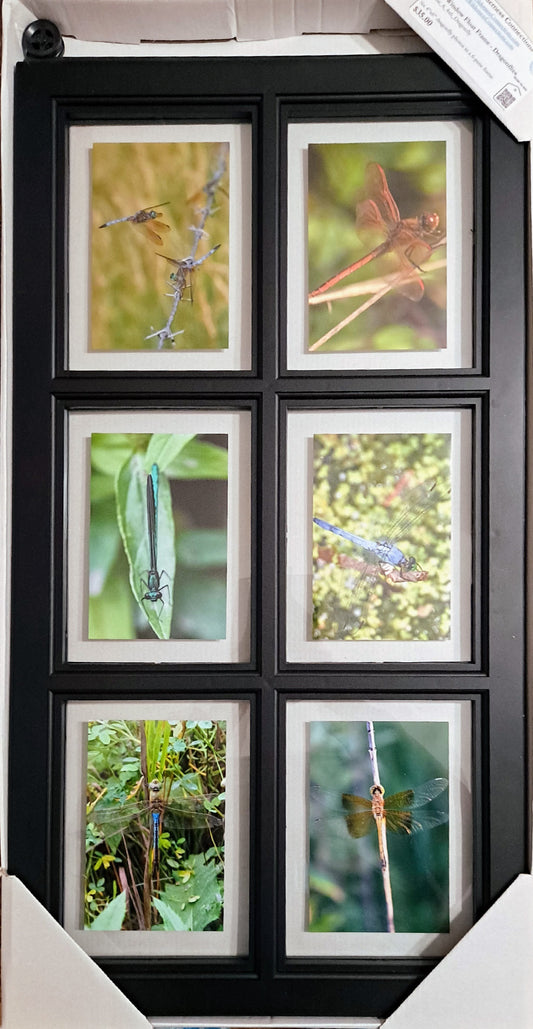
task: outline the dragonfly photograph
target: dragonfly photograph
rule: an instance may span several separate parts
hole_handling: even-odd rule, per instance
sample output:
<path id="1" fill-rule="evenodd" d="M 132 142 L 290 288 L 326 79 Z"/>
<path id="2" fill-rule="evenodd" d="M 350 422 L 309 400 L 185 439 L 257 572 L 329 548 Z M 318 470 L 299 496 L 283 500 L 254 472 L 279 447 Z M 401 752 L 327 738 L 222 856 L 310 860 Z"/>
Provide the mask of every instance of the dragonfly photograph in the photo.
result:
<path id="1" fill-rule="evenodd" d="M 228 348 L 229 235 L 229 142 L 190 141 L 184 142 L 95 142 L 91 151 L 91 200 L 92 222 L 91 244 L 90 347 L 92 351 L 180 350 L 209 351 Z"/>
<path id="2" fill-rule="evenodd" d="M 224 433 L 119 433 L 103 432 L 90 434 L 90 499 L 88 639 L 95 640 L 182 639 L 219 640 L 226 639 L 228 468 L 228 435 Z"/>
<path id="3" fill-rule="evenodd" d="M 222 931 L 224 915 L 224 831 L 226 756 L 226 722 L 206 720 L 145 721 L 105 720 L 86 723 L 86 804 L 84 902 L 84 928 L 92 930 Z"/>
<path id="4" fill-rule="evenodd" d="M 446 141 L 422 139 L 390 142 L 310 143 L 308 150 L 308 352 L 354 352 L 439 351 L 446 347 L 447 317 L 446 234 Z"/>
<path id="5" fill-rule="evenodd" d="M 313 438 L 313 565 L 312 588 L 313 611 L 312 640 L 442 641 L 450 638 L 451 581 L 450 576 L 451 521 L 450 463 L 451 441 L 450 433 L 316 433 Z"/>
<path id="6" fill-rule="evenodd" d="M 308 808 L 309 812 L 308 931 L 315 933 L 446 933 L 449 929 L 449 841 L 448 836 L 449 722 L 397 721 L 311 721 L 308 725 Z M 368 724 L 371 724 L 380 781 L 377 788 L 369 752 Z M 384 846 L 387 857 L 388 887 L 382 870 Z"/>

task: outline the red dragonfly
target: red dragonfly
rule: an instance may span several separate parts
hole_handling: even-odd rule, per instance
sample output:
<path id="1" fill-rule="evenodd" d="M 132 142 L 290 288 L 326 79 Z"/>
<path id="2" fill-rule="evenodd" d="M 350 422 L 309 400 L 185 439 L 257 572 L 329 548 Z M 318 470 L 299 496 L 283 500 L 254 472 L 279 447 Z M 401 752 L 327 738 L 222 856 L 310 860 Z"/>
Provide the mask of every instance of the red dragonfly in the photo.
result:
<path id="1" fill-rule="evenodd" d="M 152 208 L 149 207 L 138 211 L 132 215 L 114 219 L 102 224 L 100 228 L 109 226 L 124 222 L 129 222 L 140 228 L 154 244 L 163 244 L 163 238 L 160 234 L 161 232 L 166 233 L 170 231 L 170 226 L 160 220 L 163 216 L 162 212 L 155 208 L 165 206 L 169 201 Z M 158 221 L 155 226 L 151 223 Z"/>
<path id="2" fill-rule="evenodd" d="M 449 782 L 444 778 L 435 778 L 415 788 L 404 790 L 385 798 L 383 785 L 375 784 L 370 788 L 371 800 L 359 796 L 348 794 L 342 794 L 342 805 L 346 813 L 345 820 L 349 835 L 357 839 L 370 833 L 374 824 L 377 829 L 380 857 L 383 861 L 385 851 L 382 832 L 385 827 L 391 832 L 408 835 L 434 827 L 448 821 L 448 813 L 441 811 L 417 811 L 446 790 Z"/>
<path id="3" fill-rule="evenodd" d="M 365 174 L 365 198 L 356 205 L 356 231 L 363 240 L 368 236 L 382 239 L 368 253 L 340 271 L 309 293 L 309 298 L 322 294 L 347 276 L 385 254 L 394 252 L 400 271 L 398 284 L 393 287 L 413 301 L 420 301 L 424 292 L 424 285 L 420 277 L 412 275 L 429 256 L 435 242 L 438 238 L 439 215 L 435 213 L 424 213 L 417 217 L 401 219 L 398 207 L 390 191 L 384 170 L 378 163 L 368 163 Z"/>

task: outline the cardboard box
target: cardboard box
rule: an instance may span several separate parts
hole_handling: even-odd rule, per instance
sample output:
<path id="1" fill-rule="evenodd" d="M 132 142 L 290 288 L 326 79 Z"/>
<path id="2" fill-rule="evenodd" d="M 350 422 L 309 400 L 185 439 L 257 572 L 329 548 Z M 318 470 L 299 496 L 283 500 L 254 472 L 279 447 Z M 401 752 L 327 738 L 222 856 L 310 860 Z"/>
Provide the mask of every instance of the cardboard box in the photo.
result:
<path id="1" fill-rule="evenodd" d="M 35 17 L 53 21 L 64 36 L 99 42 L 137 43 L 145 41 L 240 40 L 263 40 L 311 34 L 336 33 L 362 34 L 378 29 L 406 29 L 405 24 L 384 0 L 25 0 L 25 5 Z"/>

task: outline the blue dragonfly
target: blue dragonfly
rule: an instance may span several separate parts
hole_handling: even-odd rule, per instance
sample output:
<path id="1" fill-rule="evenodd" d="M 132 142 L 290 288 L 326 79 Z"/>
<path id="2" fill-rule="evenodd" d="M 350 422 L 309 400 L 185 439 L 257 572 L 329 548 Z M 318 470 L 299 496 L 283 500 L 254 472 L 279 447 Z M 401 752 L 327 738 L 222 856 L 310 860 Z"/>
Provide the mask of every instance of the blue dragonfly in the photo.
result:
<path id="1" fill-rule="evenodd" d="M 449 495 L 449 490 L 438 489 L 436 479 L 428 479 L 408 490 L 404 497 L 400 512 L 391 522 L 383 536 L 374 539 L 353 532 L 317 517 L 312 520 L 318 527 L 352 543 L 357 560 L 343 562 L 348 568 L 351 562 L 358 571 L 352 590 L 352 599 L 361 605 L 365 604 L 372 587 L 380 577 L 390 584 L 425 581 L 429 573 L 423 569 L 415 556 L 407 554 L 398 544 L 409 536 L 411 530 L 427 511 Z M 364 623 L 360 617 L 359 627 Z"/>
<path id="2" fill-rule="evenodd" d="M 127 849 L 132 846 L 139 846 L 144 852 L 149 848 L 152 865 L 152 877 L 156 877 L 159 873 L 161 848 L 168 849 L 170 840 L 175 841 L 183 840 L 189 851 L 200 853 L 204 845 L 221 846 L 223 841 L 224 825 L 224 808 L 223 795 L 211 795 L 201 794 L 191 786 L 189 791 L 183 780 L 166 785 L 158 780 L 153 780 L 148 784 L 147 799 L 129 796 L 124 801 L 119 790 L 111 790 L 95 803 L 88 806 L 86 844 L 87 852 L 97 849 L 107 850 L 110 854 L 117 854 L 121 848 Z M 135 787 L 139 793 L 142 780 Z"/>
<path id="3" fill-rule="evenodd" d="M 163 570 L 159 572 L 157 568 L 158 528 L 159 476 L 159 469 L 157 464 L 153 462 L 151 472 L 147 478 L 147 489 L 146 493 L 147 509 L 147 526 L 150 557 L 150 568 L 146 570 L 147 580 L 141 578 L 141 585 L 147 589 L 141 599 L 152 603 L 161 602 L 160 612 L 164 605 L 164 601 L 162 592 L 165 588 L 169 591 L 169 584 L 161 584 L 161 577 L 168 574 Z"/>
<path id="4" fill-rule="evenodd" d="M 158 920 L 152 899 L 160 896 L 160 890 L 186 883 L 188 863 L 197 855 L 202 865 L 210 855 L 217 878 L 223 875 L 224 818 L 224 794 L 200 794 L 190 777 L 186 775 L 177 782 L 153 780 L 141 791 L 143 779 L 139 780 L 134 790 L 140 796 L 123 798 L 124 790 L 116 782 L 94 803 L 88 805 L 86 825 L 87 887 L 100 878 L 100 890 L 112 897 L 119 890 L 129 897 L 128 928 L 148 928 Z M 162 869 L 162 854 L 167 855 Z"/>

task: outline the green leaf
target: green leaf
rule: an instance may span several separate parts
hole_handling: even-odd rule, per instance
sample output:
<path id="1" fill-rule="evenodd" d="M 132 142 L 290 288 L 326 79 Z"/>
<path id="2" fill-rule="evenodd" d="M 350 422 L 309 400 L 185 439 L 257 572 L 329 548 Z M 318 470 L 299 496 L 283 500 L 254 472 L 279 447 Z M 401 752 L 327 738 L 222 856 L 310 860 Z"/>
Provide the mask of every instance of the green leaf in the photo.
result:
<path id="1" fill-rule="evenodd" d="M 91 438 L 91 465 L 92 469 L 114 478 L 120 468 L 128 459 L 134 451 L 135 447 L 132 436 L 127 434 L 103 433 L 92 433 Z"/>
<path id="2" fill-rule="evenodd" d="M 88 614 L 88 639 L 100 639 L 131 640 L 135 634 L 132 618 L 131 590 L 126 577 L 109 575 L 104 588 L 100 595 L 89 597 Z"/>
<path id="3" fill-rule="evenodd" d="M 177 563 L 189 568 L 227 567 L 227 534 L 226 530 L 207 529 L 187 530 L 179 534 L 176 547 L 176 555 Z"/>
<path id="4" fill-rule="evenodd" d="M 211 443 L 195 439 L 191 439 L 178 455 L 166 469 L 169 478 L 188 479 L 215 479 L 228 480 L 228 453 L 227 448 L 217 446 Z"/>
<path id="5" fill-rule="evenodd" d="M 203 854 L 192 854 L 186 862 L 192 873 L 186 882 L 170 885 L 166 887 L 162 895 L 169 908 L 178 915 L 187 930 L 202 931 L 221 918 L 223 904 L 222 895 L 222 885 L 219 879 L 220 869 L 215 862 L 205 862 Z M 159 908 L 161 901 L 154 901 Z"/>
<path id="6" fill-rule="evenodd" d="M 147 756 L 146 754 L 148 777 L 149 781 L 155 777 L 157 773 L 157 765 L 160 764 L 159 777 L 163 774 L 165 767 L 166 759 L 171 732 L 171 726 L 169 722 L 160 720 L 156 721 L 149 720 L 144 723 L 145 727 Z"/>
<path id="7" fill-rule="evenodd" d="M 182 931 L 186 931 L 192 927 L 187 925 L 182 919 L 176 910 L 163 900 L 159 898 L 153 898 L 153 903 L 163 920 L 163 927 L 165 930 Z"/>
<path id="8" fill-rule="evenodd" d="M 169 467 L 181 452 L 194 438 L 195 434 L 154 434 L 150 439 L 144 462 L 144 468 L 147 474 L 151 471 L 152 464 L 155 463 L 158 465 L 160 472 L 167 472 Z"/>
<path id="9" fill-rule="evenodd" d="M 90 930 L 105 931 L 120 930 L 126 913 L 126 897 L 124 892 L 120 892 L 94 920 L 89 927 Z"/>
<path id="10" fill-rule="evenodd" d="M 133 456 L 120 470 L 116 481 L 118 521 L 124 547 L 128 560 L 130 585 L 135 598 L 157 637 L 161 639 L 169 639 L 172 613 L 173 587 L 175 572 L 174 523 L 169 483 L 165 475 L 159 475 L 159 496 L 157 518 L 158 549 L 157 554 L 157 570 L 161 578 L 163 601 L 154 602 L 144 599 L 147 588 L 147 574 L 150 567 L 150 549 L 148 537 L 146 494 L 147 476 L 143 473 L 139 457 Z"/>

